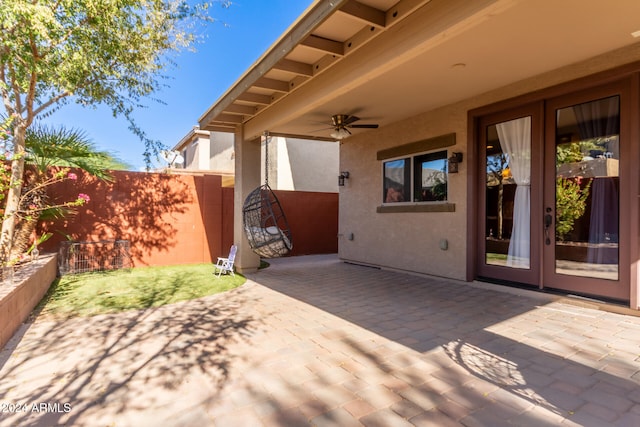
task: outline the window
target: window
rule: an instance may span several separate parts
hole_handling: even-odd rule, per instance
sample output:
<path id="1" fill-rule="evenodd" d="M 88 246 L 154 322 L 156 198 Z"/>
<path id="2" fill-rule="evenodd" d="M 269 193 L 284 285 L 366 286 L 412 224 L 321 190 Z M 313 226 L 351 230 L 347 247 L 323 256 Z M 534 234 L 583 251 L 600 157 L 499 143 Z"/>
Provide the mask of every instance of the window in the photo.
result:
<path id="1" fill-rule="evenodd" d="M 383 162 L 384 175 L 383 192 L 383 203 L 416 202 L 434 202 L 447 200 L 447 151 L 442 151 L 433 153 L 422 154 L 410 157 Z"/>
<path id="2" fill-rule="evenodd" d="M 411 192 L 410 179 L 410 170 L 411 158 L 402 159 L 384 162 L 384 180 L 383 189 L 384 187 L 383 199 L 383 203 L 407 202 L 411 200 L 410 196 Z"/>
<path id="3" fill-rule="evenodd" d="M 447 201 L 447 151 L 440 152 L 427 154 L 414 157 L 414 201 L 418 202 L 435 201 Z"/>

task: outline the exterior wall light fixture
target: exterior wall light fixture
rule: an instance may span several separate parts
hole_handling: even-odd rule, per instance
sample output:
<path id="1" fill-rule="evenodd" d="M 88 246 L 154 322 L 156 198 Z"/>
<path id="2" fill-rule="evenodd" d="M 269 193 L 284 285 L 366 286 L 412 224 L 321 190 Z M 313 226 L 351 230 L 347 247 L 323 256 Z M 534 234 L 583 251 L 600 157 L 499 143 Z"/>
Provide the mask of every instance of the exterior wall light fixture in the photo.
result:
<path id="1" fill-rule="evenodd" d="M 448 172 L 451 173 L 458 173 L 458 166 L 460 162 L 461 164 L 463 157 L 463 153 L 459 152 L 452 152 L 452 154 L 448 159 Z"/>
<path id="2" fill-rule="evenodd" d="M 344 186 L 345 184 L 345 179 L 348 179 L 349 177 L 349 172 L 345 171 L 344 172 L 340 172 L 340 174 L 338 178 L 338 185 L 340 186 Z"/>

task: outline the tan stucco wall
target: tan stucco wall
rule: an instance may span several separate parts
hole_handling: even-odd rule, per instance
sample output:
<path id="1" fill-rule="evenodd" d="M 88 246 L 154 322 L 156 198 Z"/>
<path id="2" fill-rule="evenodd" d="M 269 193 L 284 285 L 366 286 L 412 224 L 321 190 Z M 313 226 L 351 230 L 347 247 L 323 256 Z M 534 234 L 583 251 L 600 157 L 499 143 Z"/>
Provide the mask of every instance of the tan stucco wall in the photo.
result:
<path id="1" fill-rule="evenodd" d="M 332 141 L 321 141 L 279 137 L 271 137 L 269 147 L 269 184 L 272 189 L 294 191 L 325 192 L 338 192 L 338 185 L 339 143 Z M 264 160 L 265 154 L 264 145 L 263 143 L 262 154 Z M 264 176 L 264 164 L 262 167 L 261 175 Z"/>
<path id="2" fill-rule="evenodd" d="M 184 158 L 184 169 L 197 169 L 197 162 L 199 149 L 198 145 L 189 144 L 184 150 L 182 154 Z"/>
<path id="3" fill-rule="evenodd" d="M 291 190 L 318 192 L 338 192 L 338 185 L 339 143 L 335 142 L 325 141 L 303 140 L 291 138 L 286 138 L 286 149 L 289 161 L 288 165 L 290 172 L 292 186 Z"/>
<path id="4" fill-rule="evenodd" d="M 467 115 L 469 110 L 569 81 L 621 65 L 640 60 L 640 43 L 547 73 L 404 120 L 361 135 L 356 135 L 345 140 L 340 149 L 340 170 L 349 171 L 351 175 L 346 186 L 340 188 L 339 251 L 341 258 L 352 261 L 464 280 L 466 276 L 467 238 L 467 186 L 466 175 L 470 159 L 467 155 Z M 455 204 L 455 212 L 399 213 L 376 213 L 376 207 L 382 203 L 382 162 L 376 159 L 376 151 L 445 134 L 456 133 L 456 145 L 448 148 L 449 156 L 453 151 L 465 153 L 458 174 L 449 174 L 448 201 Z M 441 239 L 448 239 L 448 251 L 440 250 Z M 348 239 L 353 232 L 353 240 Z"/>
<path id="5" fill-rule="evenodd" d="M 449 202 L 455 204 L 456 212 L 400 213 L 376 213 L 376 207 L 382 203 L 382 162 L 375 159 L 377 151 L 394 146 L 453 132 L 457 133 L 457 146 L 449 147 L 449 151 L 463 151 L 466 144 L 466 109 L 457 106 L 422 115 L 368 134 L 362 138 L 353 137 L 346 140 L 341 147 L 340 169 L 351 173 L 346 185 L 340 189 L 339 254 L 344 259 L 407 270 L 460 279 L 465 278 L 466 224 L 466 158 L 461 165 L 459 174 L 449 174 Z M 448 239 L 448 251 L 440 250 L 440 239 Z M 348 239 L 353 232 L 353 240 Z"/>
<path id="6" fill-rule="evenodd" d="M 278 137 L 271 137 L 269 147 L 269 163 L 270 167 L 269 182 L 272 189 L 279 190 L 321 192 L 338 192 L 337 182 L 339 158 L 339 143 L 330 141 L 320 141 Z M 233 174 L 235 169 L 234 133 L 212 132 L 207 139 L 200 138 L 198 144 L 191 144 L 186 148 L 187 158 L 186 169 L 206 170 L 222 173 Z M 261 149 L 260 177 L 264 177 L 264 170 L 265 148 L 263 143 Z"/>
<path id="7" fill-rule="evenodd" d="M 209 137 L 210 141 L 209 164 L 208 170 L 227 173 L 233 173 L 235 169 L 234 140 L 234 133 L 211 132 Z"/>

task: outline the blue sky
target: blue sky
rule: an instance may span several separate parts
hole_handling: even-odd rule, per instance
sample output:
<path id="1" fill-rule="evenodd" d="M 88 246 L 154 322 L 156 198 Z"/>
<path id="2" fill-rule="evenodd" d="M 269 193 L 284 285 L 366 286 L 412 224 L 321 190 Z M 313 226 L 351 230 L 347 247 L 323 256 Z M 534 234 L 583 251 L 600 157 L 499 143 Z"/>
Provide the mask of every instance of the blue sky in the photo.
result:
<path id="1" fill-rule="evenodd" d="M 178 67 L 169 71 L 169 87 L 157 95 L 166 105 L 150 100 L 146 102 L 148 108 L 135 112 L 136 121 L 152 139 L 158 139 L 171 148 L 197 123 L 198 119 L 280 36 L 314 0 L 234 0 L 230 8 L 226 9 L 216 5 L 210 13 L 218 22 L 208 25 L 203 31 L 206 37 L 203 43 L 196 46 L 197 53 L 183 52 L 177 60 Z M 123 118 L 115 119 L 107 108 L 84 108 L 75 104 L 68 104 L 46 120 L 47 124 L 62 125 L 83 130 L 99 149 L 111 152 L 130 165 L 132 170 L 144 170 L 143 143 L 127 129 L 127 121 Z"/>

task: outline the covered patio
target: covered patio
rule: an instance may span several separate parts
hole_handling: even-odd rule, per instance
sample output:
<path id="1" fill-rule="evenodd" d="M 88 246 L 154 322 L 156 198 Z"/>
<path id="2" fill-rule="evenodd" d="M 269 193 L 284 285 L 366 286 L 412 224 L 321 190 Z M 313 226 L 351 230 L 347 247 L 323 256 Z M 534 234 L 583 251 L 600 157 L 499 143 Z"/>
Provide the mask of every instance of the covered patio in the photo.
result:
<path id="1" fill-rule="evenodd" d="M 532 289 L 558 290 L 624 304 L 636 310 L 640 309 L 639 239 L 640 209 L 635 201 L 640 193 L 638 136 L 640 132 L 640 31 L 636 18 L 640 12 L 638 1 L 623 0 L 614 7 L 607 1 L 498 0 L 315 0 L 296 22 L 209 107 L 198 120 L 201 129 L 234 133 L 236 179 L 234 216 L 240 218 L 247 195 L 261 184 L 262 141 L 274 136 L 340 141 L 340 174 L 338 252 L 342 260 L 460 280 L 512 283 Z M 259 264 L 237 220 L 233 239 L 239 246 L 237 265 L 241 271 L 254 272 Z M 577 205 L 567 208 L 563 205 L 580 193 Z"/>
<path id="2" fill-rule="evenodd" d="M 640 363 L 637 339 L 640 333 L 640 318 L 622 313 L 618 314 L 578 305 L 552 295 L 409 274 L 345 263 L 333 255 L 275 259 L 269 268 L 253 274 L 245 285 L 228 293 L 150 310 L 65 320 L 38 318 L 25 325 L 0 354 L 0 426 L 102 425 L 127 426 L 287 426 L 304 425 L 377 426 L 432 425 L 498 426 L 502 425 L 635 426 L 640 424 Z"/>

